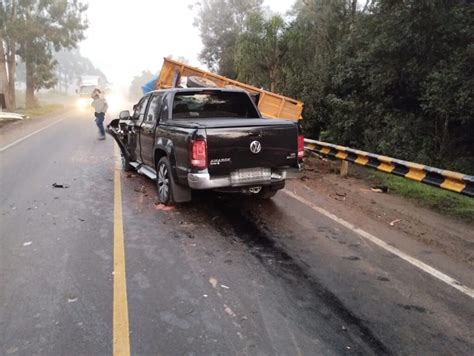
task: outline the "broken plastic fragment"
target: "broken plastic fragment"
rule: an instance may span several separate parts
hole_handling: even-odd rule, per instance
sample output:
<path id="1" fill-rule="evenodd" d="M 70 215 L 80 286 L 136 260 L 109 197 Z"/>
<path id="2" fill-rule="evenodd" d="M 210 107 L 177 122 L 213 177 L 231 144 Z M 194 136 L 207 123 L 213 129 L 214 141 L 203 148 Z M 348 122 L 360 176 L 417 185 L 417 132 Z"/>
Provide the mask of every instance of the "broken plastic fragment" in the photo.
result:
<path id="1" fill-rule="evenodd" d="M 69 185 L 65 184 L 62 184 L 54 183 L 53 182 L 52 187 L 57 188 L 69 188 Z"/>
<path id="2" fill-rule="evenodd" d="M 371 186 L 371 191 L 379 193 L 387 193 L 388 191 L 388 187 L 386 186 L 373 186 L 372 188 Z"/>
<path id="3" fill-rule="evenodd" d="M 78 298 L 73 296 L 69 296 L 68 299 L 68 303 L 72 303 L 77 301 L 78 299 Z"/>
<path id="4" fill-rule="evenodd" d="M 397 223 L 403 221 L 400 219 L 396 219 L 392 221 L 388 224 L 391 226 L 393 226 Z"/>
<path id="5" fill-rule="evenodd" d="M 154 205 L 156 210 L 171 211 L 175 209 L 173 206 L 167 206 L 163 204 L 159 203 Z"/>
<path id="6" fill-rule="evenodd" d="M 214 287 L 212 288 L 216 288 L 218 282 L 217 279 L 216 279 L 212 277 L 209 279 L 209 283 Z"/>

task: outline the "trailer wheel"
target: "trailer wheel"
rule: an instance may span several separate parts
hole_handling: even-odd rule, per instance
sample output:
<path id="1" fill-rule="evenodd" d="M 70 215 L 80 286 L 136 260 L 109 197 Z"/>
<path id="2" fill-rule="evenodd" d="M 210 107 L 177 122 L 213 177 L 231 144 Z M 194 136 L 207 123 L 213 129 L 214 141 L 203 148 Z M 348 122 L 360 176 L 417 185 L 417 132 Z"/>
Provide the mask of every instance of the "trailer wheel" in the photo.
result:
<path id="1" fill-rule="evenodd" d="M 206 78 L 201 77 L 197 76 L 191 76 L 187 78 L 187 86 L 189 87 L 196 88 L 200 88 L 204 87 L 213 88 L 218 87 L 216 83 L 213 81 Z"/>

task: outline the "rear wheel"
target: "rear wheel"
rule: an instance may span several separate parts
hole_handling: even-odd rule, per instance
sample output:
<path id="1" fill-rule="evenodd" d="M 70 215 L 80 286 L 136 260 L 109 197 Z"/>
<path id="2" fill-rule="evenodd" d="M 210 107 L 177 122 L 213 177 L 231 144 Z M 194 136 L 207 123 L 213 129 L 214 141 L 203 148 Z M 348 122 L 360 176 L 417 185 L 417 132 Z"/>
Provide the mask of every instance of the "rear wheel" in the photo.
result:
<path id="1" fill-rule="evenodd" d="M 162 157 L 159 161 L 157 167 L 157 184 L 158 196 L 160 203 L 166 205 L 170 205 L 174 204 L 174 200 L 172 187 L 171 174 L 171 170 L 169 161 L 166 157 Z"/>

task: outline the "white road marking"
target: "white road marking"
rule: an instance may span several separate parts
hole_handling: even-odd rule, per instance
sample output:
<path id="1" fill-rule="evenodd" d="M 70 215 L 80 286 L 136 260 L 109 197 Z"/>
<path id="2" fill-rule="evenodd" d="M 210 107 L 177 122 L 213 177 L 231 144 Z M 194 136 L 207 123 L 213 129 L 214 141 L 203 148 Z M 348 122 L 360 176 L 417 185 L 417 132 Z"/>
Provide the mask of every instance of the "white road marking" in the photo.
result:
<path id="1" fill-rule="evenodd" d="M 284 189 L 283 191 L 288 195 L 321 214 L 336 222 L 359 235 L 411 264 L 452 287 L 472 298 L 474 298 L 474 290 L 462 284 L 462 283 L 451 277 L 428 265 L 381 240 L 373 235 L 338 217 L 322 208 L 315 205 L 307 200 L 288 190 Z"/>
<path id="2" fill-rule="evenodd" d="M 1 148 L 0 147 L 0 152 L 6 151 L 6 150 L 19 143 L 33 136 L 50 127 L 66 119 L 64 118 L 61 119 L 47 125 L 42 128 L 35 131 L 11 143 Z"/>

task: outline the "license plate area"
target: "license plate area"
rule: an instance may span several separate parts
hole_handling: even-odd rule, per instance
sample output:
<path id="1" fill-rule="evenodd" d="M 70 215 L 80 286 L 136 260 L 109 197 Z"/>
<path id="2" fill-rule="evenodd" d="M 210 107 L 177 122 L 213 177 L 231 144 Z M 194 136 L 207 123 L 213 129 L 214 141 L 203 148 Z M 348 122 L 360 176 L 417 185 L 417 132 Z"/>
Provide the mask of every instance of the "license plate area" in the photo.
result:
<path id="1" fill-rule="evenodd" d="M 241 169 L 231 172 L 231 181 L 233 185 L 240 184 L 255 182 L 262 182 L 271 180 L 271 169 L 265 168 L 252 168 L 250 169 Z"/>

